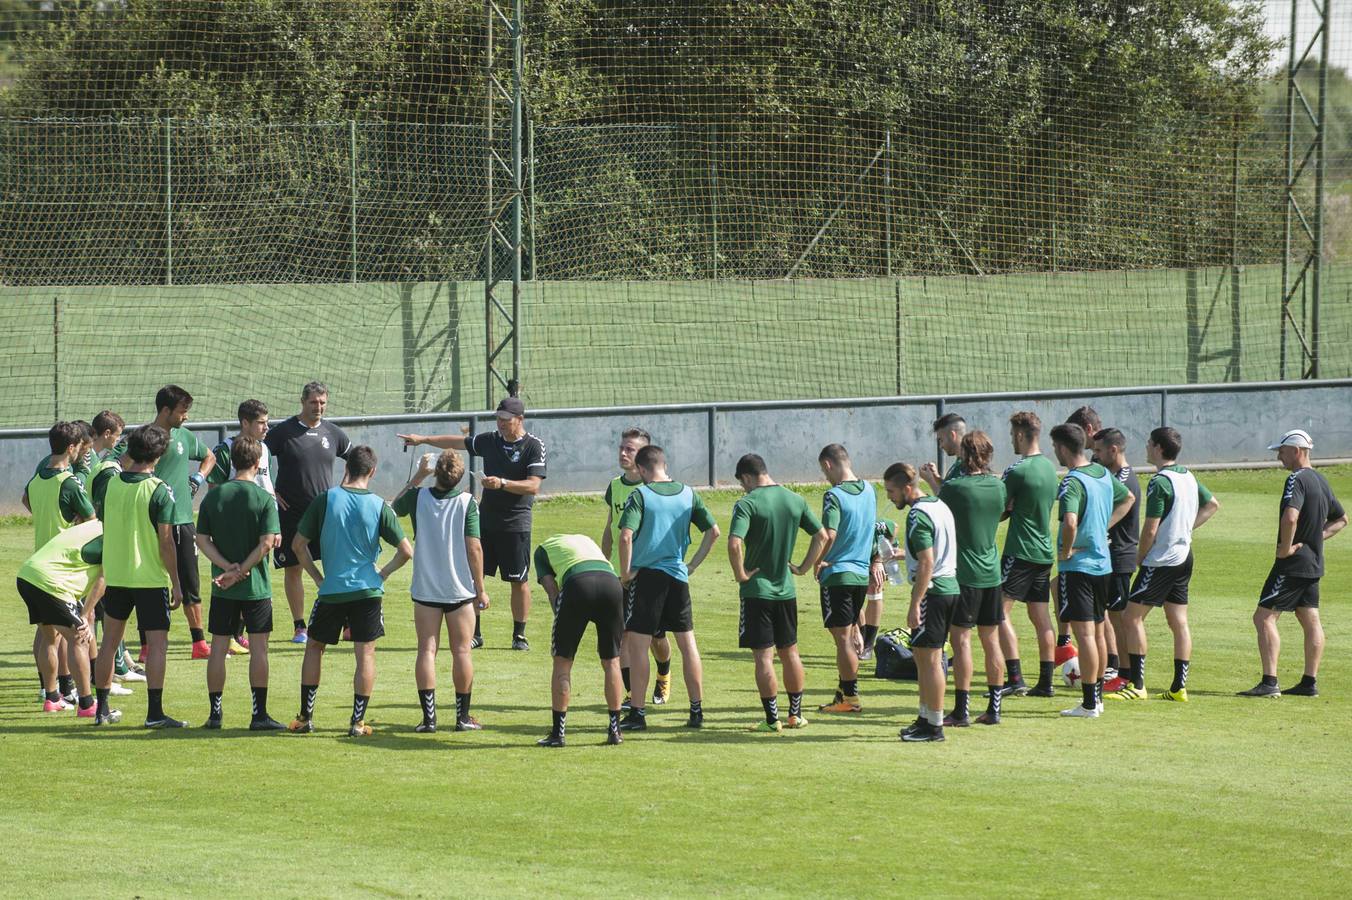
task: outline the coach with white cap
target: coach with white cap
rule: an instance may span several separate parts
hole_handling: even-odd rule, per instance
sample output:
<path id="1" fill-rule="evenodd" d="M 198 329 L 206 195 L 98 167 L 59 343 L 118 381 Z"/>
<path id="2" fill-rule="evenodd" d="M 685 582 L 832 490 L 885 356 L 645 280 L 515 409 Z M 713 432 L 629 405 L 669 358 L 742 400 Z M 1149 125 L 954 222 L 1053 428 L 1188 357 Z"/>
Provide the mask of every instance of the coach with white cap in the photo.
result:
<path id="1" fill-rule="evenodd" d="M 1323 543 L 1348 525 L 1348 518 L 1324 477 L 1310 466 L 1311 437 L 1306 431 L 1293 428 L 1268 448 L 1276 451 L 1282 466 L 1290 471 L 1280 502 L 1276 558 L 1261 593 L 1254 616 L 1263 678 L 1254 688 L 1241 692 L 1241 697 L 1318 696 L 1317 673 L 1324 646 L 1324 634 L 1319 615 L 1319 582 L 1324 572 Z M 1278 687 L 1277 670 L 1280 642 L 1277 623 L 1281 613 L 1293 610 L 1304 632 L 1304 674 L 1299 684 L 1283 690 Z"/>
<path id="2" fill-rule="evenodd" d="M 512 650 L 529 650 L 525 629 L 530 607 L 529 573 L 532 506 L 546 473 L 546 456 L 544 443 L 524 428 L 525 405 L 516 397 L 506 397 L 496 409 L 496 430 L 467 436 L 457 435 L 426 436 L 417 434 L 399 434 L 406 446 L 426 444 L 444 449 L 465 450 L 483 460 L 482 495 L 479 509 L 484 578 L 498 572 L 502 580 L 510 583 L 513 624 Z M 472 647 L 483 646 L 478 617 Z"/>

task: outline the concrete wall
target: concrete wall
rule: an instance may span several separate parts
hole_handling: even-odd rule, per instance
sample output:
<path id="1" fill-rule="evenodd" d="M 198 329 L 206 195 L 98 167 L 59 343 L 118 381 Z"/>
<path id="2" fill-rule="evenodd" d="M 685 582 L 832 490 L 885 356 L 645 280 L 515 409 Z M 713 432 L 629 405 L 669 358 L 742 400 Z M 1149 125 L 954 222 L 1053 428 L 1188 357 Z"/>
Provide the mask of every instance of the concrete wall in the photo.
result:
<path id="1" fill-rule="evenodd" d="M 1352 380 L 1344 381 L 1270 383 L 1253 385 L 1152 387 L 1127 390 L 812 401 L 780 403 L 586 409 L 537 411 L 527 419 L 527 428 L 545 442 L 550 473 L 545 486 L 547 493 L 601 491 L 614 474 L 618 434 L 629 425 L 644 426 L 667 451 L 673 477 L 695 484 L 730 484 L 736 460 L 747 451 L 763 455 L 776 479 L 787 482 L 819 482 L 817 454 L 825 443 L 842 442 L 850 449 L 859 475 L 876 478 L 893 461 L 921 462 L 937 458 L 929 426 L 940 410 L 961 413 L 972 427 L 989 431 L 997 449 L 995 464 L 1002 467 L 1013 460 L 1006 423 L 1013 412 L 1029 408 L 1042 418 L 1045 432 L 1082 404 L 1093 405 L 1107 425 L 1119 427 L 1127 434 L 1130 461 L 1144 465 L 1144 442 L 1151 429 L 1166 422 L 1182 431 L 1185 440 L 1184 461 L 1191 465 L 1237 465 L 1274 459 L 1266 446 L 1288 428 L 1304 428 L 1314 435 L 1317 459 L 1352 458 Z M 459 433 L 462 427 L 492 428 L 493 414 L 433 414 L 421 418 L 385 417 L 337 419 L 354 442 L 372 445 L 381 459 L 374 488 L 391 498 L 416 464 L 417 451 L 403 452 L 398 432 Z M 0 513 L 22 512 L 18 499 L 38 460 L 46 453 L 45 431 L 0 431 Z M 213 444 L 225 425 L 208 423 L 192 426 Z"/>

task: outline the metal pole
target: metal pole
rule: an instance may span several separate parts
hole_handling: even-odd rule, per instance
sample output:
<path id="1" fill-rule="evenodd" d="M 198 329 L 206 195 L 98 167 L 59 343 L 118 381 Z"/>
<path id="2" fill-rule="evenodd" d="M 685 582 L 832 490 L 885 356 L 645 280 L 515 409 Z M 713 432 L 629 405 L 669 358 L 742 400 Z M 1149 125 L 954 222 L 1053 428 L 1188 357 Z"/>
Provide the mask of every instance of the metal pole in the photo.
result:
<path id="1" fill-rule="evenodd" d="M 60 317 L 61 311 L 60 296 L 56 294 L 53 299 L 53 421 L 60 421 L 60 404 L 59 381 L 61 369 L 60 358 Z"/>
<path id="2" fill-rule="evenodd" d="M 167 285 L 173 285 L 173 208 L 172 185 L 172 145 L 171 141 L 172 117 L 165 120 L 164 135 L 165 195 L 166 221 L 166 263 L 165 276 Z"/>
<path id="3" fill-rule="evenodd" d="M 1231 285 L 1231 364 L 1228 370 L 1228 381 L 1238 382 L 1241 378 L 1242 333 L 1241 328 L 1241 312 L 1242 298 L 1240 281 L 1241 271 L 1238 261 L 1239 193 L 1239 148 L 1240 144 L 1239 129 L 1239 115 L 1236 111 L 1232 121 L 1233 139 L 1232 168 L 1231 266 L 1230 271 Z"/>
<path id="4" fill-rule="evenodd" d="M 887 129 L 885 136 L 885 156 L 883 168 L 884 188 L 884 243 L 885 277 L 892 277 L 892 183 L 891 170 L 893 164 L 892 155 L 892 139 L 891 130 Z M 898 331 L 900 322 L 900 304 L 898 287 Z M 900 367 L 898 363 L 898 384 L 900 384 Z"/>
<path id="5" fill-rule="evenodd" d="M 537 211 L 535 191 L 535 128 L 533 118 L 529 118 L 527 122 L 528 158 L 529 226 L 530 270 L 529 280 L 535 282 L 537 269 L 536 254 L 536 221 Z"/>
<path id="6" fill-rule="evenodd" d="M 512 330 L 512 366 L 513 380 L 519 384 L 521 376 L 521 302 L 523 231 L 523 89 L 524 50 L 522 28 L 524 0 L 515 0 L 513 7 L 512 31 L 513 53 L 512 134 L 513 205 L 512 216 L 513 241 Z"/>
<path id="7" fill-rule="evenodd" d="M 1292 180 L 1294 176 L 1294 112 L 1296 77 L 1298 11 L 1301 0 L 1291 0 L 1291 13 L 1288 40 L 1289 49 L 1287 73 L 1287 91 L 1285 125 L 1286 141 L 1286 168 L 1284 198 L 1284 236 L 1281 278 L 1281 309 L 1279 317 L 1281 322 L 1279 345 L 1279 379 L 1284 380 L 1286 376 L 1287 336 L 1287 314 L 1290 286 L 1290 263 L 1292 232 Z"/>
<path id="8" fill-rule="evenodd" d="M 1331 9 L 1334 0 L 1324 0 L 1322 7 L 1317 6 L 1322 14 L 1319 80 L 1318 117 L 1315 139 L 1315 197 L 1311 302 L 1310 317 L 1310 363 L 1308 378 L 1319 378 L 1320 356 L 1320 312 L 1322 292 L 1322 263 L 1325 189 L 1326 177 L 1326 121 Z"/>
<path id="9" fill-rule="evenodd" d="M 710 130 L 709 153 L 709 170 L 711 185 L 712 243 L 712 276 L 713 280 L 718 280 L 719 232 L 719 209 L 717 155 L 717 125 L 712 125 Z"/>
<path id="10" fill-rule="evenodd" d="M 895 283 L 895 370 L 896 374 L 895 391 L 898 396 L 902 395 L 903 385 L 902 311 L 902 299 L 899 279 Z"/>
<path id="11" fill-rule="evenodd" d="M 493 332 L 494 313 L 493 290 L 495 237 L 494 181 L 496 161 L 494 155 L 495 94 L 497 86 L 495 78 L 495 25 L 496 11 L 493 0 L 485 0 L 486 34 L 486 115 L 485 130 L 486 224 L 483 267 L 485 291 L 485 408 L 494 409 L 494 350 L 495 344 Z"/>
<path id="12" fill-rule="evenodd" d="M 351 282 L 355 284 L 358 279 L 358 228 L 357 221 L 358 199 L 357 168 L 357 149 L 356 126 L 355 120 L 349 120 L 350 166 L 350 234 L 351 256 Z"/>
<path id="13" fill-rule="evenodd" d="M 707 410 L 706 422 L 707 442 L 707 471 L 708 483 L 710 487 L 715 487 L 717 483 L 716 478 L 716 435 L 715 431 L 717 406 L 709 406 Z"/>

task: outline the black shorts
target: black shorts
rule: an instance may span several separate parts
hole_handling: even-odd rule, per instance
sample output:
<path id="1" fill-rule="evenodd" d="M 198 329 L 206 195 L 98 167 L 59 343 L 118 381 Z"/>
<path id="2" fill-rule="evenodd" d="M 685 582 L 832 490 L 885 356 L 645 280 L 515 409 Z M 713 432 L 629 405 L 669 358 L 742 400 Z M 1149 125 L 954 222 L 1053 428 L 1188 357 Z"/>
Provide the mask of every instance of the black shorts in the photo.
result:
<path id="1" fill-rule="evenodd" d="M 588 623 L 595 625 L 598 657 L 603 660 L 615 659 L 619 656 L 624 627 L 623 617 L 624 595 L 617 577 L 604 571 L 591 571 L 577 574 L 567 579 L 558 597 L 551 637 L 551 652 L 553 656 L 574 659 Z"/>
<path id="2" fill-rule="evenodd" d="M 1132 573 L 1114 573 L 1108 576 L 1108 594 L 1106 605 L 1106 612 L 1123 612 L 1126 608 L 1132 589 Z"/>
<path id="3" fill-rule="evenodd" d="M 77 628 L 82 620 L 79 611 L 69 603 L 48 593 L 20 578 L 17 582 L 18 592 L 28 608 L 30 625 L 46 625 Z"/>
<path id="4" fill-rule="evenodd" d="M 171 527 L 177 562 L 177 566 L 184 604 L 201 604 L 200 575 L 198 565 L 198 549 L 195 541 L 196 533 L 193 524 L 177 524 Z"/>
<path id="5" fill-rule="evenodd" d="M 955 627 L 969 628 L 977 626 L 996 626 L 1004 621 L 1003 595 L 1001 586 L 984 587 L 979 588 L 960 585 L 960 603 L 954 613 L 952 624 Z"/>
<path id="6" fill-rule="evenodd" d="M 627 595 L 623 630 L 639 634 L 654 636 L 660 632 L 669 631 L 680 633 L 693 631 L 693 617 L 688 583 L 659 570 L 643 568 L 638 570 L 633 582 L 633 590 Z"/>
<path id="7" fill-rule="evenodd" d="M 1002 559 L 1002 590 L 1004 595 L 1020 602 L 1031 603 L 1048 603 L 1050 595 L 1050 575 L 1051 565 L 1035 563 L 1005 555 Z"/>
<path id="8" fill-rule="evenodd" d="M 950 629 L 954 624 L 954 617 L 962 603 L 960 595 L 936 594 L 931 592 L 926 594 L 920 601 L 920 627 L 913 632 L 910 646 L 914 649 L 942 649 L 947 641 Z"/>
<path id="9" fill-rule="evenodd" d="M 1279 574 L 1274 566 L 1264 584 L 1258 603 L 1259 607 L 1280 612 L 1292 611 L 1302 608 L 1318 609 L 1319 603 L 1319 579 L 1298 577 Z"/>
<path id="10" fill-rule="evenodd" d="M 279 519 L 281 543 L 274 550 L 274 563 L 276 568 L 289 568 L 299 565 L 299 561 L 292 548 L 297 529 L 308 505 L 298 509 L 293 506 L 284 510 L 279 508 Z M 321 558 L 319 540 L 309 541 L 309 548 L 312 558 L 316 560 Z"/>
<path id="11" fill-rule="evenodd" d="M 319 599 L 314 603 L 307 628 L 309 640 L 328 645 L 339 643 L 344 627 L 350 627 L 353 642 L 371 642 L 385 635 L 381 596 L 366 599 L 342 602 L 327 602 Z"/>
<path id="12" fill-rule="evenodd" d="M 626 585 L 621 584 L 624 592 L 624 610 L 628 610 L 631 606 L 633 601 L 633 592 L 636 590 L 637 578 Z M 662 640 L 666 638 L 666 630 L 660 628 L 652 634 L 653 640 Z"/>
<path id="13" fill-rule="evenodd" d="M 1058 575 L 1059 604 L 1058 609 L 1058 620 L 1062 622 L 1089 622 L 1100 623 L 1104 621 L 1111 575 L 1092 575 L 1087 573 L 1061 571 Z"/>
<path id="14" fill-rule="evenodd" d="M 783 600 L 769 600 L 752 597 L 741 599 L 739 621 L 739 647 L 746 649 L 786 648 L 797 644 L 797 599 Z"/>
<path id="15" fill-rule="evenodd" d="M 135 610 L 138 628 L 142 631 L 168 631 L 170 627 L 170 588 L 132 588 L 108 586 L 102 599 L 106 617 L 126 622 Z"/>
<path id="16" fill-rule="evenodd" d="M 1188 604 L 1188 592 L 1190 579 L 1193 571 L 1193 558 L 1190 553 L 1184 562 L 1175 566 L 1144 566 L 1138 571 L 1129 596 L 1130 602 L 1150 607 L 1157 607 L 1167 603 L 1182 605 Z"/>
<path id="17" fill-rule="evenodd" d="M 864 608 L 868 585 L 838 585 L 828 586 L 824 584 L 820 588 L 821 613 L 824 627 L 829 629 L 847 627 L 855 624 Z"/>
<path id="18" fill-rule="evenodd" d="M 252 600 L 240 600 L 212 595 L 208 615 L 208 632 L 214 636 L 234 636 L 240 633 L 241 625 L 250 634 L 267 634 L 273 630 L 272 603 L 271 598 Z"/>
<path id="19" fill-rule="evenodd" d="M 522 583 L 528 581 L 530 562 L 530 532 L 506 532 L 482 531 L 480 538 L 483 556 L 483 572 L 485 579 L 498 572 L 502 581 L 514 583 Z"/>
<path id="20" fill-rule="evenodd" d="M 425 601 L 412 598 L 415 605 L 437 610 L 442 613 L 452 613 L 471 603 L 476 598 L 468 598 L 463 600 L 452 602 L 439 602 Z"/>

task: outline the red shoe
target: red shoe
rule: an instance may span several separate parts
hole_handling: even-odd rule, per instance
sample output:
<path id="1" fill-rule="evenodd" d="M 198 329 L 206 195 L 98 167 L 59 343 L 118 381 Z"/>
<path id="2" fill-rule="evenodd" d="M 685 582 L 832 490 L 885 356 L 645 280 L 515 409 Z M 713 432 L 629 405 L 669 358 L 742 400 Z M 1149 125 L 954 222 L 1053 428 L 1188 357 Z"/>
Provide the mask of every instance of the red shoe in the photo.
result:
<path id="1" fill-rule="evenodd" d="M 1121 690 L 1130 684 L 1129 679 L 1119 676 L 1105 682 L 1103 689 L 1104 693 L 1115 693 Z"/>
<path id="2" fill-rule="evenodd" d="M 1054 663 L 1057 667 L 1064 665 L 1068 660 L 1078 657 L 1078 652 L 1073 644 L 1066 644 L 1055 648 Z"/>
<path id="3" fill-rule="evenodd" d="M 203 640 L 192 644 L 191 658 L 194 660 L 202 660 L 209 659 L 210 655 L 210 646 Z"/>
<path id="4" fill-rule="evenodd" d="M 148 651 L 146 645 L 141 645 L 137 659 L 138 664 L 143 665 L 147 663 Z"/>
<path id="5" fill-rule="evenodd" d="M 84 718 L 95 718 L 97 711 L 97 703 L 86 708 L 81 708 L 77 709 L 77 717 Z"/>
<path id="6" fill-rule="evenodd" d="M 247 650 L 250 646 L 249 642 L 248 637 L 244 635 L 240 635 L 240 636 L 236 638 L 237 642 Z"/>

